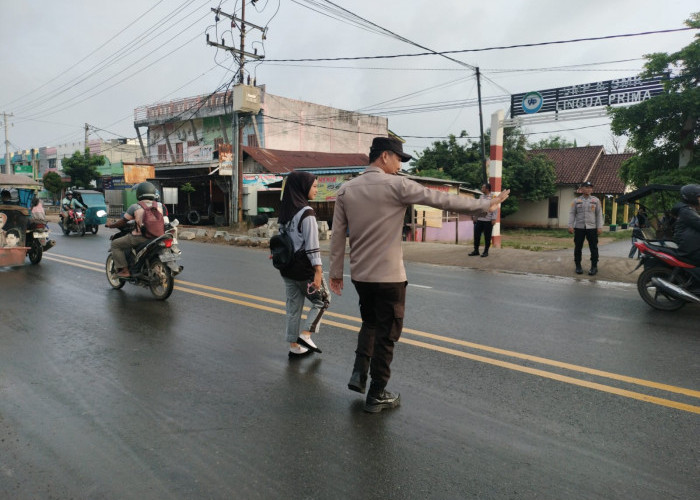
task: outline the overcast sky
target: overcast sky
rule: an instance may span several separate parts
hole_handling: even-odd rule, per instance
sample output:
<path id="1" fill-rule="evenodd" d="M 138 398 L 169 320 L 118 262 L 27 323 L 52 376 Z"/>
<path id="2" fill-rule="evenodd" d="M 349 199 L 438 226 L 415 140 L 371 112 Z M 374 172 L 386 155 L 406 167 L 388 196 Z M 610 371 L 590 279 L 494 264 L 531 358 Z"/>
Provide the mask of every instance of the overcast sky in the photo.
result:
<path id="1" fill-rule="evenodd" d="M 633 76 L 642 69 L 644 53 L 677 51 L 691 42 L 696 32 L 692 31 L 499 50 L 467 51 L 477 49 L 684 28 L 684 22 L 698 7 L 697 0 L 589 0 L 585 3 L 566 0 L 334 0 L 336 4 L 369 22 L 339 17 L 338 9 L 321 0 L 261 0 L 246 4 L 246 21 L 267 28 L 265 41 L 258 30 L 248 28 L 245 50 L 265 55 L 264 63 L 246 63 L 246 69 L 273 94 L 340 108 L 388 116 L 390 130 L 405 138 L 408 152 L 420 151 L 449 134 L 479 136 L 475 65 L 483 73 L 482 89 L 484 128 L 488 129 L 492 112 L 510 106 L 503 99 L 510 94 Z M 206 45 L 205 36 L 239 46 L 239 33 L 224 16 L 217 24 L 211 7 L 240 16 L 242 1 L 180 0 L 61 1 L 49 0 L 0 0 L 0 47 L 0 112 L 14 113 L 8 133 L 12 151 L 82 141 L 85 122 L 95 128 L 90 137 L 136 137 L 132 119 L 136 107 L 184 97 L 207 94 L 231 80 L 238 65 L 228 52 Z M 558 134 L 581 145 L 612 146 L 608 118 L 527 126 L 532 141 Z M 449 56 L 467 65 L 437 55 L 342 61 L 273 62 L 282 59 L 350 58 L 423 53 L 429 51 L 465 51 Z"/>

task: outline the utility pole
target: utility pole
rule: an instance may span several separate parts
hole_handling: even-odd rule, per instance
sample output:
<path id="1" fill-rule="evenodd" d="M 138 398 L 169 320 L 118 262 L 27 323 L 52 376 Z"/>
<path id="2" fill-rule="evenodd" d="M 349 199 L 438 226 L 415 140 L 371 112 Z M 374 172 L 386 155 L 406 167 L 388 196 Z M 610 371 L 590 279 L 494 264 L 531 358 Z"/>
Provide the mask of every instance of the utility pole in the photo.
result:
<path id="1" fill-rule="evenodd" d="M 85 136 L 84 143 L 84 152 L 88 151 L 88 143 L 89 127 L 88 123 L 85 123 L 85 125 L 84 130 L 85 128 L 85 133 L 84 138 Z"/>
<path id="2" fill-rule="evenodd" d="M 265 55 L 258 55 L 256 49 L 254 53 L 245 52 L 245 35 L 247 26 L 260 30 L 264 41 L 267 29 L 245 21 L 245 2 L 242 2 L 241 19 L 223 12 L 218 8 L 210 8 L 215 13 L 217 22 L 220 15 L 231 19 L 231 28 L 240 27 L 240 48 L 236 50 L 235 46 L 226 46 L 224 38 L 221 43 L 209 41 L 209 34 L 206 35 L 207 44 L 215 47 L 224 49 L 239 56 L 238 83 L 243 84 L 244 80 L 244 66 L 246 57 L 257 60 L 263 59 Z M 233 114 L 233 126 L 232 135 L 236 142 L 234 149 L 235 157 L 231 180 L 231 194 L 233 222 L 238 223 L 242 221 L 242 188 L 243 184 L 242 173 L 242 147 L 243 130 L 240 113 L 234 109 Z"/>
<path id="3" fill-rule="evenodd" d="M 8 137 L 8 130 L 9 126 L 8 117 L 14 116 L 13 114 L 9 114 L 3 111 L 3 116 L 5 136 L 5 145 L 6 149 L 5 154 L 5 173 L 10 174 L 14 174 L 14 171 L 11 165 L 10 158 L 10 151 L 9 153 L 10 143 Z"/>
<path id="4" fill-rule="evenodd" d="M 482 108 L 481 89 L 480 76 L 480 72 L 479 67 L 476 67 L 477 90 L 478 92 L 479 119 L 480 131 L 480 148 L 481 152 L 482 174 L 483 183 L 487 182 L 488 178 L 486 168 L 485 145 L 483 126 Z"/>

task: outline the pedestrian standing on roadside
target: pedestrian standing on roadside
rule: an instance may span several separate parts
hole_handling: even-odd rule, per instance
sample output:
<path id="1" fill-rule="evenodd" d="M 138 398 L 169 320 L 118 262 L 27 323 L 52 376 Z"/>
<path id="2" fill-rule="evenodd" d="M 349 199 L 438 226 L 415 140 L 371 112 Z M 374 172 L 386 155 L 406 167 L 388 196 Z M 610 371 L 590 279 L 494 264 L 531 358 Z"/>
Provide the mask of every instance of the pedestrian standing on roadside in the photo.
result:
<path id="1" fill-rule="evenodd" d="M 344 286 L 343 275 L 347 230 L 350 243 L 350 276 L 358 294 L 362 323 L 358 336 L 355 361 L 348 389 L 365 394 L 368 370 L 372 379 L 363 410 L 374 413 L 400 405 L 400 396 L 387 391 L 394 346 L 402 332 L 407 281 L 401 245 L 403 223 L 407 205 L 420 204 L 462 213 L 484 213 L 495 210 L 509 195 L 509 189 L 490 200 L 470 198 L 452 195 L 429 189 L 405 177 L 396 175 L 401 168 L 401 163 L 410 160 L 411 156 L 403 152 L 402 144 L 398 139 L 387 137 L 375 137 L 369 152 L 369 165 L 361 175 L 343 184 L 337 194 L 334 213 L 330 261 L 330 288 L 334 293 L 341 295 Z"/>
<path id="2" fill-rule="evenodd" d="M 635 239 L 644 237 L 643 229 L 647 227 L 647 219 L 646 210 L 642 207 L 641 207 L 631 221 L 630 225 L 632 229 L 632 246 L 629 253 L 628 258 L 634 258 L 635 253 L 641 258 L 641 254 L 638 249 L 634 244 Z"/>
<path id="3" fill-rule="evenodd" d="M 492 234 L 492 228 L 496 221 L 497 214 L 497 210 L 493 210 L 484 215 L 474 215 L 472 218 L 474 225 L 474 251 L 468 254 L 470 256 L 479 256 L 479 247 L 482 233 L 484 236 L 484 251 L 481 255 L 481 257 L 488 257 Z M 479 198 L 491 200 L 494 197 L 491 193 L 491 183 L 486 183 L 481 186 L 481 191 L 484 195 Z"/>
<path id="4" fill-rule="evenodd" d="M 584 240 L 588 241 L 590 253 L 591 267 L 588 273 L 590 276 L 597 274 L 597 266 L 599 258 L 598 247 L 598 236 L 602 231 L 603 223 L 602 206 L 600 200 L 591 194 L 593 190 L 592 182 L 585 181 L 580 188 L 581 195 L 574 199 L 571 205 L 568 222 L 568 230 L 570 234 L 574 234 L 574 257 L 576 274 L 584 273 L 581 266 L 582 250 Z"/>
<path id="5" fill-rule="evenodd" d="M 286 301 L 285 334 L 290 346 L 288 355 L 290 359 L 304 356 L 317 352 L 322 352 L 311 339 L 311 334 L 319 332 L 322 316 L 330 304 L 330 296 L 326 282 L 323 278 L 317 222 L 314 211 L 309 205 L 309 201 L 314 199 L 318 190 L 316 177 L 307 172 L 294 171 L 285 178 L 278 221 L 280 228 L 286 231 L 293 243 L 295 255 L 294 265 L 288 270 L 280 270 L 285 285 Z M 306 299 L 311 302 L 311 309 L 300 332 L 302 311 Z"/>

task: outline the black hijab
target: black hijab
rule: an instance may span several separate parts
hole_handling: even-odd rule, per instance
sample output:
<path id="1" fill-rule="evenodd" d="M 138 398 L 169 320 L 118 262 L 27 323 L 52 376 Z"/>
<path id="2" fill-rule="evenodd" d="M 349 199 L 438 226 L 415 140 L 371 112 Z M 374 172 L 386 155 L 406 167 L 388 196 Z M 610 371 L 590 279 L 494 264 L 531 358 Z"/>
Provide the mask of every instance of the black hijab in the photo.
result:
<path id="1" fill-rule="evenodd" d="M 293 171 L 287 177 L 285 181 L 282 196 L 280 211 L 278 219 L 278 224 L 285 224 L 290 221 L 302 208 L 309 205 L 308 200 L 308 193 L 317 177 L 307 172 Z"/>

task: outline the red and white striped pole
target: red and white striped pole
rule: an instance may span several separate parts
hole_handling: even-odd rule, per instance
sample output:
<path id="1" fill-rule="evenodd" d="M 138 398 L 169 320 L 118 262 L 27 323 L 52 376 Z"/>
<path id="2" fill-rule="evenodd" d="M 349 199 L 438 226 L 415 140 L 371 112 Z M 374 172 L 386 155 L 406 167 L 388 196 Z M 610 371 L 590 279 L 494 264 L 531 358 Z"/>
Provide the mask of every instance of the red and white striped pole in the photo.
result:
<path id="1" fill-rule="evenodd" d="M 504 110 L 498 110 L 492 114 L 491 121 L 491 130 L 489 172 L 490 175 L 489 180 L 492 190 L 492 194 L 495 196 L 499 195 L 502 189 L 502 171 L 503 149 L 503 128 Z M 492 232 L 492 245 L 496 248 L 501 248 L 500 217 L 501 212 L 499 208 Z"/>

